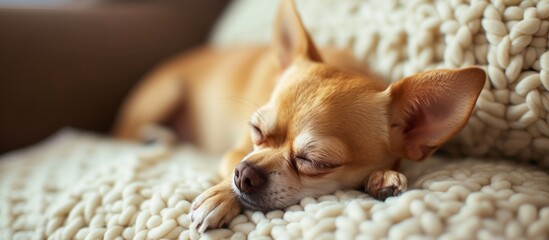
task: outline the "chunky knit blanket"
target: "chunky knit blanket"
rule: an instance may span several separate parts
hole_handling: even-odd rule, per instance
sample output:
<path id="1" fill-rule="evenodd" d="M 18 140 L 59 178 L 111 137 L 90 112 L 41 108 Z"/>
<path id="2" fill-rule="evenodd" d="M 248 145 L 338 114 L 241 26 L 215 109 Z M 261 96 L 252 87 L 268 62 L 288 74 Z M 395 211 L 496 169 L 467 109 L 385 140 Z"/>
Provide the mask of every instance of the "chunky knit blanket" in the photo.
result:
<path id="1" fill-rule="evenodd" d="M 188 214 L 192 200 L 202 191 L 219 181 L 216 175 L 217 157 L 205 155 L 186 145 L 171 149 L 164 146 L 149 146 L 120 142 L 80 132 L 64 131 L 39 145 L 3 156 L 0 160 L 0 239 L 199 239 L 247 239 L 334 239 L 378 239 L 382 238 L 397 239 L 411 238 L 420 239 L 494 239 L 498 237 L 510 239 L 547 239 L 549 235 L 549 173 L 531 166 L 498 160 L 465 159 L 457 160 L 434 158 L 420 164 L 404 165 L 405 173 L 410 180 L 411 190 L 383 202 L 377 201 L 360 191 L 341 191 L 314 199 L 306 198 L 286 209 L 267 212 L 246 211 L 237 217 L 225 228 L 208 231 L 201 235 L 189 228 L 190 222 Z"/>
<path id="2" fill-rule="evenodd" d="M 453 68 L 474 65 L 482 66 L 488 74 L 488 80 L 469 122 L 460 135 L 444 148 L 448 151 L 463 156 L 484 156 L 503 157 L 533 162 L 549 168 L 549 0 L 368 0 L 364 1 L 348 0 L 295 0 L 305 25 L 319 46 L 334 46 L 349 49 L 368 66 L 389 82 L 394 81 L 415 73 L 434 68 Z M 270 42 L 270 35 L 278 0 L 236 0 L 221 22 L 212 38 L 212 42 L 221 45 L 260 43 Z"/>

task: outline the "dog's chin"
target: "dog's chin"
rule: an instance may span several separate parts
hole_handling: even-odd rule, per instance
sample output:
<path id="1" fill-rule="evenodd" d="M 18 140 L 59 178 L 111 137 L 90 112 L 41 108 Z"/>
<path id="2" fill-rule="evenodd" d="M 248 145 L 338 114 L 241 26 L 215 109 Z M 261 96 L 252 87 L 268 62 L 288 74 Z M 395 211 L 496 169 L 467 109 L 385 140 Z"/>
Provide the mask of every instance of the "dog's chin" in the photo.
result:
<path id="1" fill-rule="evenodd" d="M 251 197 L 247 194 L 243 193 L 237 193 L 237 196 L 244 208 L 257 211 L 266 211 L 271 210 L 270 208 L 261 204 L 258 204 L 257 201 L 255 201 L 254 202 L 253 197 Z"/>
<path id="2" fill-rule="evenodd" d="M 233 185 L 233 191 L 237 197 L 244 208 L 256 211 L 268 211 L 276 209 L 281 209 L 289 206 L 294 203 L 289 203 L 281 201 L 278 199 L 271 199 L 265 196 L 268 194 L 261 192 L 251 194 L 242 192 L 237 188 Z"/>

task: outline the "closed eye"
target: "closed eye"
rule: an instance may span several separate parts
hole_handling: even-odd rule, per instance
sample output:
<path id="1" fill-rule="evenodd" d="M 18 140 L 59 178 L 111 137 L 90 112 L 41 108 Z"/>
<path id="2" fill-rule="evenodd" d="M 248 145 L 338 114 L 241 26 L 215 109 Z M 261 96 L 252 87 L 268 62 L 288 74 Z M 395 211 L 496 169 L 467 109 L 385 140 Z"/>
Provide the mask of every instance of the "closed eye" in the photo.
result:
<path id="1" fill-rule="evenodd" d="M 264 135 L 260 128 L 258 126 L 251 123 L 250 122 L 251 132 L 251 136 L 253 143 L 257 145 L 261 144 L 264 140 Z"/>
<path id="2" fill-rule="evenodd" d="M 297 161 L 301 161 L 311 163 L 312 161 L 306 157 L 302 156 L 296 156 L 295 159 Z"/>
<path id="3" fill-rule="evenodd" d="M 348 152 L 343 142 L 336 138 L 313 134 L 311 131 L 303 130 L 304 131 L 295 138 L 293 144 L 294 150 L 292 158 L 292 163 L 294 164 L 298 171 L 310 175 L 316 175 L 330 172 L 335 169 L 343 165 L 344 159 L 346 159 L 346 152 Z"/>
<path id="4" fill-rule="evenodd" d="M 336 165 L 327 163 L 322 161 L 314 160 L 312 160 L 306 156 L 302 155 L 294 156 L 294 160 L 299 167 L 301 165 L 302 168 L 313 168 L 321 170 L 322 169 L 328 169 L 337 167 Z"/>

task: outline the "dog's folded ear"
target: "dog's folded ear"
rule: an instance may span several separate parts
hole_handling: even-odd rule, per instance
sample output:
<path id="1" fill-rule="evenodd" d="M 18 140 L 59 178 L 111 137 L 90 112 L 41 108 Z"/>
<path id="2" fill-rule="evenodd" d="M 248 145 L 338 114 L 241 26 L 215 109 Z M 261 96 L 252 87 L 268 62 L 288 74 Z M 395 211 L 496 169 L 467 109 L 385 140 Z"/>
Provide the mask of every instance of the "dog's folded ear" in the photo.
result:
<path id="1" fill-rule="evenodd" d="M 300 17 L 292 0 L 281 0 L 281 2 L 275 24 L 274 35 L 274 43 L 278 56 L 281 71 L 284 71 L 292 62 L 298 58 L 302 58 L 317 62 L 321 62 L 321 57 L 313 42 L 304 27 Z"/>
<path id="2" fill-rule="evenodd" d="M 426 158 L 435 150 L 461 130 L 468 120 L 477 99 L 485 83 L 486 75 L 482 69 L 473 67 L 456 70 L 436 70 L 420 73 L 403 79 L 391 85 L 388 89 L 391 99 L 389 107 L 390 135 L 389 133 L 391 150 L 404 158 L 417 161 Z"/>

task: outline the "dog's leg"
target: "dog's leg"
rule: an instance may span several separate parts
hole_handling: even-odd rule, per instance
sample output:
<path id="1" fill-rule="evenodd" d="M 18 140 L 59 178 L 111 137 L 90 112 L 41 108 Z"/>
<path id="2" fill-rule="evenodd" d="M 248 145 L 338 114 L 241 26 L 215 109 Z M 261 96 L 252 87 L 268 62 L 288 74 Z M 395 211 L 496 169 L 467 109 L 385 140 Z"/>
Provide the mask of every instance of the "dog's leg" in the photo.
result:
<path id="1" fill-rule="evenodd" d="M 193 202 L 191 215 L 192 227 L 203 233 L 207 228 L 217 228 L 222 226 L 238 215 L 241 211 L 242 207 L 237 196 L 232 190 L 233 173 L 236 166 L 252 149 L 252 145 L 250 137 L 248 133 L 242 135 L 241 139 L 237 143 L 234 148 L 223 156 L 219 170 L 223 178 L 222 182 L 200 194 Z"/>
<path id="2" fill-rule="evenodd" d="M 154 137 L 150 135 L 151 131 L 149 131 L 152 126 L 158 125 L 165 121 L 176 112 L 183 101 L 183 85 L 183 81 L 177 76 L 171 74 L 167 74 L 160 71 L 148 78 L 134 89 L 127 101 L 124 105 L 114 128 L 114 135 L 119 138 L 124 139 L 152 141 L 165 141 L 160 134 L 158 139 L 143 139 Z"/>
<path id="3" fill-rule="evenodd" d="M 369 195 L 379 200 L 384 200 L 389 197 L 398 195 L 407 189 L 407 180 L 405 176 L 401 173 L 396 171 L 390 170 L 380 170 L 372 173 L 369 177 L 366 186 L 366 190 Z"/>
<path id="4" fill-rule="evenodd" d="M 178 139 L 177 135 L 175 131 L 165 126 L 154 124 L 145 125 L 140 128 L 138 132 L 139 139 L 144 140 L 148 144 L 153 143 L 157 143 L 171 146 L 175 144 Z"/>

